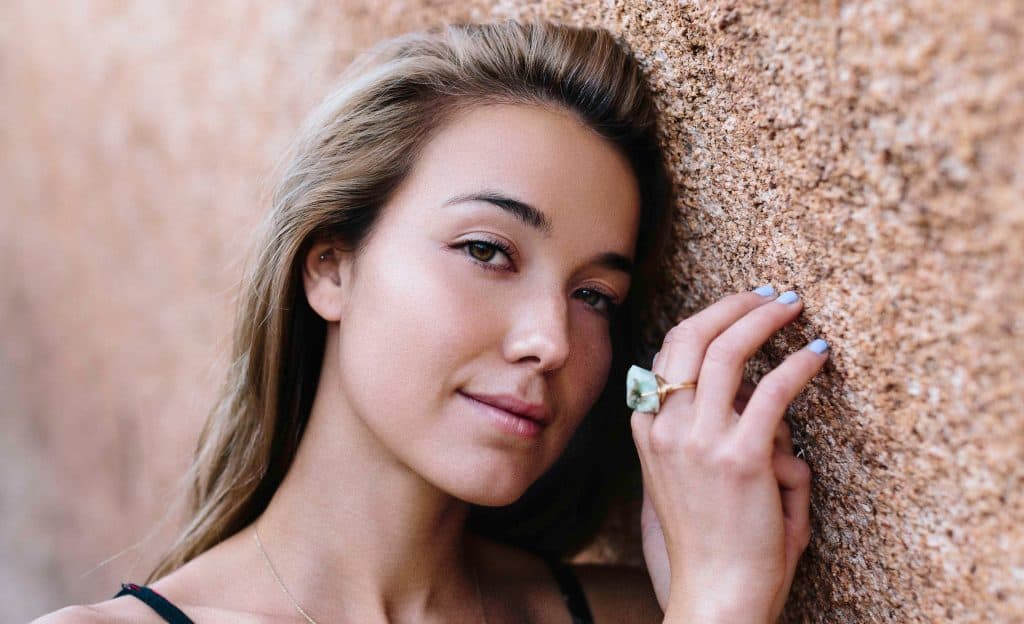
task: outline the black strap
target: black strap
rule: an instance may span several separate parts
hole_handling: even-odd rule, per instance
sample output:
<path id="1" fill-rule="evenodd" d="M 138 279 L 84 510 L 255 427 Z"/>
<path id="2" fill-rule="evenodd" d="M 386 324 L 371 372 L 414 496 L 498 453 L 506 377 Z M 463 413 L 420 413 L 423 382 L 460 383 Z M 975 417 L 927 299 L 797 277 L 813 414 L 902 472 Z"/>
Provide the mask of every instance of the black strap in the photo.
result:
<path id="1" fill-rule="evenodd" d="M 549 559 L 548 563 L 554 577 L 560 588 L 563 598 L 570 613 L 572 624 L 593 624 L 593 618 L 581 586 L 570 566 L 554 559 Z M 141 600 L 149 606 L 158 614 L 171 624 L 195 624 L 183 612 L 155 591 L 145 586 L 140 586 L 133 583 L 122 583 L 121 590 L 116 594 L 115 598 L 128 594 L 132 595 Z"/>
<path id="2" fill-rule="evenodd" d="M 165 620 L 172 624 L 195 624 L 183 612 L 162 596 L 153 590 L 145 586 L 140 586 L 133 583 L 121 583 L 121 590 L 113 597 L 116 598 L 125 595 L 132 595 L 144 602 Z"/>
<path id="3" fill-rule="evenodd" d="M 558 584 L 571 616 L 573 624 L 593 624 L 593 618 L 581 586 L 575 574 L 570 566 L 554 559 L 549 559 L 548 563 Z"/>

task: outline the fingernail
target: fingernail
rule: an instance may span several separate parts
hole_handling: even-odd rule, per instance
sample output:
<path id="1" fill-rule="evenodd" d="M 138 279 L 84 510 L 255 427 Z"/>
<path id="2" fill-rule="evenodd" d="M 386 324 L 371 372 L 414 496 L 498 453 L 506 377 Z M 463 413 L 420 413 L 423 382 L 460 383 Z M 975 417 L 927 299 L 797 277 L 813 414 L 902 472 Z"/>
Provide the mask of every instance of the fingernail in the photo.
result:
<path id="1" fill-rule="evenodd" d="M 822 354 L 826 352 L 829 348 L 828 344 L 824 339 L 817 338 L 808 344 L 807 348 L 818 354 Z"/>
<path id="2" fill-rule="evenodd" d="M 792 291 L 786 291 L 776 299 L 777 302 L 785 304 L 789 304 L 794 302 L 798 300 L 799 298 L 796 292 Z"/>
<path id="3" fill-rule="evenodd" d="M 753 290 L 757 294 L 764 297 L 769 297 L 774 295 L 776 291 L 775 291 L 774 287 L 769 284 L 765 284 Z"/>

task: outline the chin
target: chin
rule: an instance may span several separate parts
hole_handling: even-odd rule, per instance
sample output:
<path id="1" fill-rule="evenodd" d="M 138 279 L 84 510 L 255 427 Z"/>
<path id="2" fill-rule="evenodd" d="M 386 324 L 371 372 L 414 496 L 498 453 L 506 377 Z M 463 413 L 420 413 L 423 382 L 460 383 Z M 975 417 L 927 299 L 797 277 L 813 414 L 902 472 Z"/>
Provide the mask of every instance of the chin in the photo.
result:
<path id="1" fill-rule="evenodd" d="M 474 475 L 472 480 L 459 483 L 445 489 L 454 496 L 468 503 L 480 506 L 497 507 L 509 505 L 520 499 L 535 479 L 531 478 L 526 475 L 511 476 L 506 472 L 503 477 L 496 477 L 488 475 L 487 471 L 477 471 Z"/>
<path id="2" fill-rule="evenodd" d="M 489 507 L 501 507 L 510 505 L 518 500 L 525 492 L 527 488 L 524 487 L 511 492 L 495 490 L 489 490 L 485 492 L 481 492 L 478 496 L 462 496 L 458 497 L 467 502 L 478 506 Z"/>

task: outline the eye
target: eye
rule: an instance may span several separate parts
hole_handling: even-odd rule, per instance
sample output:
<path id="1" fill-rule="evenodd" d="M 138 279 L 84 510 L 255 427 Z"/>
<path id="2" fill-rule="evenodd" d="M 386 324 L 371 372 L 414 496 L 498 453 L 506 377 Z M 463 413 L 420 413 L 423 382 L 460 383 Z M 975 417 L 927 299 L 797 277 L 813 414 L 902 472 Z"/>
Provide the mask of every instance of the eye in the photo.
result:
<path id="1" fill-rule="evenodd" d="M 464 249 L 467 255 L 474 261 L 480 264 L 485 268 L 491 270 L 512 270 L 511 260 L 515 253 L 510 246 L 498 240 L 472 239 L 451 246 L 455 249 Z M 501 254 L 510 260 L 506 263 L 493 263 L 492 260 Z"/>
<path id="2" fill-rule="evenodd" d="M 594 288 L 588 288 L 577 291 L 578 298 L 598 312 L 608 317 L 612 317 L 619 307 L 619 304 L 615 303 L 614 297 Z"/>

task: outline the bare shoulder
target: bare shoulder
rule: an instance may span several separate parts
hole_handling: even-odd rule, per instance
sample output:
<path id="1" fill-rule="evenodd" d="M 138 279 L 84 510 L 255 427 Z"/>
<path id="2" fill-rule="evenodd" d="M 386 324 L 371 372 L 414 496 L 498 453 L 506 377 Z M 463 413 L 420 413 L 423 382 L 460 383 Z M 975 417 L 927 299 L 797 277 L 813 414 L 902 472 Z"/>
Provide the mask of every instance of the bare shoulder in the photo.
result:
<path id="1" fill-rule="evenodd" d="M 628 624 L 660 624 L 664 617 L 659 605 L 649 577 L 645 569 L 633 566 L 602 564 L 573 564 L 572 568 L 578 578 L 591 609 L 595 624 L 623 623 Z"/>
<path id="2" fill-rule="evenodd" d="M 109 622 L 109 619 L 89 606 L 79 605 L 65 607 L 57 611 L 46 614 L 32 621 L 31 624 L 64 624 L 77 623 L 96 624 Z"/>
<path id="3" fill-rule="evenodd" d="M 69 606 L 37 618 L 30 624 L 118 624 L 132 622 L 142 623 L 153 622 L 163 622 L 163 620 L 141 602 L 127 597 L 123 597 L 93 604 Z"/>

